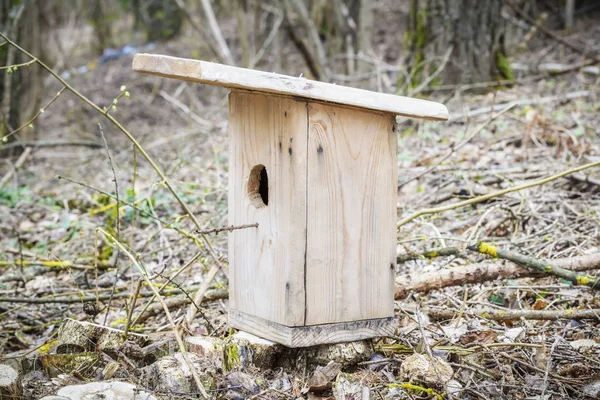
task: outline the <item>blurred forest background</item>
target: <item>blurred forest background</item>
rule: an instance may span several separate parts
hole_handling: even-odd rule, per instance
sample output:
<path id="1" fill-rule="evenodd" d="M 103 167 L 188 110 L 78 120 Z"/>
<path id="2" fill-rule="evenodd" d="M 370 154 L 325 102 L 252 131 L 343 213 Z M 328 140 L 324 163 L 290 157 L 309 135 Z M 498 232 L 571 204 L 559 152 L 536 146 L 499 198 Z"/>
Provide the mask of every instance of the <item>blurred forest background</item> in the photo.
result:
<path id="1" fill-rule="evenodd" d="M 130 69 L 134 53 L 143 52 L 198 59 L 280 73 L 388 93 L 431 99 L 448 105 L 450 122 L 429 122 L 398 118 L 399 220 L 396 304 L 401 338 L 383 340 L 375 347 L 382 367 L 352 366 L 343 379 L 359 381 L 387 398 L 412 398 L 450 391 L 440 381 L 415 378 L 422 389 L 389 385 L 413 379 L 400 370 L 397 361 L 429 347 L 453 369 L 453 395 L 463 398 L 598 398 L 600 365 L 596 311 L 600 306 L 592 288 L 573 278 L 544 275 L 518 263 L 465 250 L 465 245 L 481 239 L 536 260 L 556 260 L 556 265 L 593 274 L 600 269 L 600 173 L 587 168 L 538 186 L 539 179 L 600 161 L 600 0 L 127 0 L 0 0 L 0 119 L 0 354 L 23 354 L 52 341 L 65 317 L 91 321 L 141 333 L 163 332 L 168 325 L 157 301 L 143 310 L 140 304 L 153 293 L 137 285 L 139 275 L 126 255 L 97 228 L 120 240 L 163 288 L 176 322 L 181 321 L 194 293 L 201 293 L 200 317 L 186 324 L 186 333 L 227 337 L 227 275 L 218 267 L 227 263 L 227 233 L 207 235 L 213 251 L 193 231 L 216 229 L 227 225 L 227 93 L 224 89 L 136 74 Z M 311 372 L 272 371 L 257 380 L 264 398 L 300 397 Z M 127 129 L 168 177 L 174 193 L 118 126 L 107 115 Z M 521 185 L 524 189 L 454 209 L 451 205 Z M 442 257 L 418 256 L 439 248 L 455 248 Z M 247 398 L 246 389 L 229 389 L 227 398 Z M 404 222 L 408 214 L 448 206 Z M 4 39 L 10 40 L 43 62 L 47 68 Z M 29 393 L 50 393 L 47 389 L 22 386 Z M 231 382 L 222 377 L 215 386 L 228 388 Z M 187 204 L 197 221 L 191 220 L 181 202 Z M 133 372 L 132 365 L 122 365 L 122 371 Z"/>

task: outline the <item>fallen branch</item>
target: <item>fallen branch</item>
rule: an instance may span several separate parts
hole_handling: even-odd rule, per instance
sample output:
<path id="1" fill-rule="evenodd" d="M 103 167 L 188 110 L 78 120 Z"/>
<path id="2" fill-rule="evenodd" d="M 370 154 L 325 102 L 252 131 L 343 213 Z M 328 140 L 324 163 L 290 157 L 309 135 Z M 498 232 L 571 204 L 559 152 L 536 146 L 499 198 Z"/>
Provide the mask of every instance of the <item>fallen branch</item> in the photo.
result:
<path id="1" fill-rule="evenodd" d="M 192 111 L 191 109 L 176 98 L 170 95 L 161 89 L 158 94 L 166 100 L 182 111 L 182 112 L 199 125 L 205 128 L 210 128 L 214 125 L 209 121 L 205 120 Z"/>
<path id="2" fill-rule="evenodd" d="M 227 231 L 231 233 L 235 230 L 238 230 L 250 228 L 254 228 L 258 227 L 258 223 L 254 223 L 252 224 L 245 224 L 237 226 L 232 225 L 230 226 L 226 226 L 219 228 L 214 228 L 200 231 L 196 229 L 195 233 L 210 234 L 214 233 L 217 234 L 221 232 Z"/>
<path id="3" fill-rule="evenodd" d="M 143 324 L 147 319 L 163 313 L 162 305 L 155 303 L 146 308 L 142 313 L 138 314 L 133 325 Z M 219 300 L 226 299 L 230 296 L 227 290 L 210 290 L 205 292 L 201 299 L 203 303 Z M 166 298 L 165 302 L 170 310 L 179 308 L 191 304 L 189 297 L 181 295 L 170 298 Z"/>
<path id="4" fill-rule="evenodd" d="M 478 309 L 467 310 L 463 312 L 464 316 L 494 320 L 499 321 L 505 321 L 525 319 L 532 320 L 555 320 L 564 319 L 569 320 L 600 319 L 600 309 L 572 310 L 504 310 L 477 308 Z M 453 318 L 457 315 L 457 311 L 445 308 L 431 308 L 423 308 L 422 311 L 431 317 L 441 319 L 449 319 Z"/>
<path id="5" fill-rule="evenodd" d="M 541 272 L 510 263 L 504 262 L 495 263 L 483 262 L 465 266 L 412 275 L 404 275 L 396 277 L 395 300 L 407 298 L 411 293 L 422 293 L 447 287 L 486 282 L 495 280 L 500 278 L 511 279 L 526 277 L 535 277 L 543 275 Z M 552 265 L 574 271 L 582 271 L 600 269 L 600 252 L 581 256 L 552 260 Z M 445 251 L 449 255 L 457 254 L 456 247 L 434 250 L 428 252 L 430 258 L 440 256 Z"/>
<path id="6" fill-rule="evenodd" d="M 57 261 L 37 260 L 24 260 L 14 259 L 16 260 L 8 261 L 0 260 L 0 267 L 14 266 L 21 267 L 36 266 L 49 268 L 56 269 L 66 269 L 89 270 L 94 270 L 96 266 L 92 265 L 85 265 L 66 260 Z M 104 261 L 98 261 L 98 269 L 106 269 L 112 266 L 108 262 Z"/>
<path id="7" fill-rule="evenodd" d="M 71 141 L 65 140 L 21 140 L 1 145 L 3 146 L 0 149 L 5 150 L 12 148 L 21 147 L 37 147 L 35 148 L 70 146 L 84 147 L 99 148 L 103 146 L 101 144 L 93 141 L 81 141 L 75 140 Z"/>
<path id="8" fill-rule="evenodd" d="M 421 253 L 406 253 L 397 255 L 397 263 L 401 263 L 409 261 L 417 260 L 422 259 L 431 259 L 441 257 L 456 255 L 460 254 L 464 250 L 460 248 L 455 246 L 450 247 L 445 247 L 437 249 L 429 250 L 425 252 Z"/>
<path id="9" fill-rule="evenodd" d="M 511 251 L 498 248 L 486 242 L 480 242 L 475 245 L 468 246 L 469 250 L 475 251 L 492 257 L 505 259 L 526 267 L 544 273 L 551 274 L 569 281 L 577 285 L 589 286 L 593 289 L 598 289 L 599 278 L 588 274 L 582 274 L 552 264 L 548 262 L 530 257 Z"/>
<path id="10" fill-rule="evenodd" d="M 95 295 L 60 297 L 35 298 L 17 297 L 0 297 L 0 303 L 44 304 L 69 304 L 109 300 L 110 294 L 96 296 Z M 225 290 L 211 290 L 206 292 L 202 302 L 208 302 L 220 299 L 224 299 L 228 298 L 228 292 Z M 161 291 L 163 295 L 181 294 L 181 289 L 170 289 Z M 112 298 L 126 298 L 131 296 L 130 291 L 119 293 L 115 293 Z M 154 292 L 142 292 L 137 295 L 138 298 L 155 297 Z M 178 302 L 182 301 L 177 296 L 172 299 L 167 299 L 166 302 Z M 181 305 L 190 304 L 190 300 L 186 297 L 186 301 L 181 303 Z M 198 289 L 185 289 L 186 292 L 191 293 Z M 169 306 L 170 309 L 175 307 Z"/>

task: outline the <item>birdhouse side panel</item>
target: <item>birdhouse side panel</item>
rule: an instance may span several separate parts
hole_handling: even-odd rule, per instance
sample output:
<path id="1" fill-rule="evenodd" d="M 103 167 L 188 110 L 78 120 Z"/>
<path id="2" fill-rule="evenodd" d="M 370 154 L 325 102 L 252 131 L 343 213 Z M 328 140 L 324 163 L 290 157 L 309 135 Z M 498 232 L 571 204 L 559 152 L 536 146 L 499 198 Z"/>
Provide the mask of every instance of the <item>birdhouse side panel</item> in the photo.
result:
<path id="1" fill-rule="evenodd" d="M 397 141 L 393 116 L 356 109 L 309 102 L 308 174 L 307 206 L 306 325 L 366 320 L 393 316 L 393 288 L 396 258 Z"/>
<path id="2" fill-rule="evenodd" d="M 229 97 L 230 112 L 229 121 L 229 144 L 230 148 L 229 195 L 228 199 L 230 224 L 235 225 L 258 223 L 258 228 L 237 230 L 230 234 L 229 247 L 230 279 L 230 308 L 235 310 L 270 321 L 289 326 L 303 325 L 305 312 L 304 267 L 306 236 L 306 190 L 307 108 L 305 102 L 286 97 L 252 93 L 243 91 L 233 91 Z"/>

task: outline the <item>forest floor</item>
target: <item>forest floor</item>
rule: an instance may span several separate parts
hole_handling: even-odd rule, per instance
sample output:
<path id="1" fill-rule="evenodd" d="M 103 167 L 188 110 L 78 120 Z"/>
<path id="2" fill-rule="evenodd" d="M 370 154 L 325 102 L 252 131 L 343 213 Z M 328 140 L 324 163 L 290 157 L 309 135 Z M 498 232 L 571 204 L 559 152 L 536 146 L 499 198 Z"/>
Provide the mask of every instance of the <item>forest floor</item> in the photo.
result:
<path id="1" fill-rule="evenodd" d="M 126 325 L 128 300 L 140 276 L 123 253 L 118 254 L 96 228 L 103 228 L 131 248 L 150 274 L 169 275 L 191 260 L 199 250 L 195 241 L 164 225 L 158 219 L 191 233 L 196 229 L 146 161 L 132 150 L 131 144 L 101 117 L 70 94 L 65 94 L 35 122 L 41 140 L 0 193 L 0 354 L 36 349 L 52 339 L 64 318 L 87 320 L 83 300 L 116 291 L 110 310 L 99 313 L 94 321 L 122 329 Z M 600 338 L 597 319 L 569 319 L 570 312 L 600 308 L 600 301 L 592 289 L 549 275 L 513 276 L 413 293 L 396 301 L 397 337 L 375 340 L 371 363 L 342 369 L 383 398 L 422 398 L 451 390 L 457 398 L 596 398 L 600 392 Z M 578 70 L 497 89 L 493 93 L 476 94 L 464 87 L 431 93 L 431 98 L 448 104 L 452 121 L 444 123 L 399 119 L 399 219 L 423 208 L 438 207 L 557 174 L 572 167 L 600 160 L 600 97 L 598 76 Z M 450 246 L 464 247 L 453 256 L 424 258 L 398 263 L 398 280 L 477 264 L 483 268 L 511 263 L 464 250 L 465 245 L 479 240 L 544 261 L 600 253 L 600 171 L 592 169 L 473 205 L 421 217 L 399 227 L 398 254 L 414 254 Z M 164 170 L 206 229 L 227 225 L 227 94 L 225 90 L 133 74 L 130 56 L 125 56 L 70 78 L 69 82 L 98 105 L 110 105 L 125 84 L 132 98 L 121 98 L 113 115 L 123 123 Z M 430 385 L 433 391 L 391 385 L 404 380 L 401 363 L 415 351 L 444 359 L 452 369 L 452 388 Z M 313 371 L 275 369 L 268 371 L 247 371 L 259 381 L 262 398 L 293 398 L 317 395 L 301 393 Z M 218 299 L 202 304 L 204 318 L 197 318 L 189 333 L 228 337 L 227 299 Z M 214 261 L 201 249 L 202 254 L 169 285 L 170 293 L 197 290 Z M 563 47 L 552 42 L 538 52 L 523 54 L 517 61 L 530 66 L 537 57 L 572 65 L 580 59 L 576 53 L 565 58 Z M 158 313 L 132 329 L 136 332 L 167 336 L 170 329 L 163 313 Z M 209 237 L 222 262 L 227 260 L 227 232 Z M 142 212 L 124 206 L 118 215 L 112 196 L 117 192 L 113 175 L 114 167 L 120 199 L 135 203 Z M 214 291 L 227 288 L 227 278 L 219 273 L 210 289 Z M 587 31 L 581 41 L 600 37 L 598 27 Z M 178 50 L 164 45 L 153 52 L 176 55 Z M 182 320 L 187 307 L 173 308 L 175 320 Z M 268 391 L 285 376 L 292 384 Z M 524 312 L 508 319 L 493 311 Z M 545 310 L 557 318 L 542 320 L 536 312 Z M 119 267 L 94 269 L 96 254 L 102 264 Z M 0 178 L 10 171 L 9 162 L 0 166 Z M 61 88 L 55 81 L 48 86 L 49 95 Z M 97 125 L 101 123 L 107 147 Z M 483 109 L 494 105 L 495 112 Z"/>

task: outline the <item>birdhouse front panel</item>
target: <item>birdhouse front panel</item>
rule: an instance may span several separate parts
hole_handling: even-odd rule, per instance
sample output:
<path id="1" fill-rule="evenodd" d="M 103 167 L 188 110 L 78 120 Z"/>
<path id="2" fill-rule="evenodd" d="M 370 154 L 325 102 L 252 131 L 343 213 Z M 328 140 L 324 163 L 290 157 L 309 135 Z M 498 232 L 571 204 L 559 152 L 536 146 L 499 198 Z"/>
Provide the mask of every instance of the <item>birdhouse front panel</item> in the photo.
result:
<path id="1" fill-rule="evenodd" d="M 397 141 L 394 118 L 389 115 L 354 108 L 308 102 L 308 137 L 306 291 L 306 325 L 365 320 L 393 316 L 393 291 L 396 257 Z"/>

